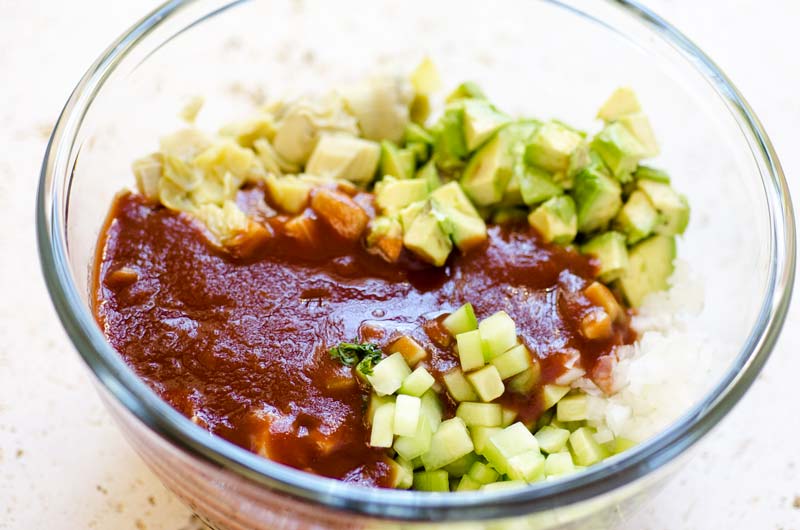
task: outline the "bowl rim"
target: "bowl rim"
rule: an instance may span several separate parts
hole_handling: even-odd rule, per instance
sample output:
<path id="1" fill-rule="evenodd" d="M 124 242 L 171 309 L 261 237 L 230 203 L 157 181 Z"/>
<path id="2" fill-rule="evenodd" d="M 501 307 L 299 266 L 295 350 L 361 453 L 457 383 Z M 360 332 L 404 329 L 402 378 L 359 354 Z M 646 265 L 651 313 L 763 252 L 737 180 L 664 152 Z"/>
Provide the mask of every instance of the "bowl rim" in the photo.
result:
<path id="1" fill-rule="evenodd" d="M 554 482 L 538 483 L 517 490 L 441 495 L 407 491 L 371 489 L 309 474 L 268 460 L 209 434 L 173 409 L 139 379 L 104 338 L 71 278 L 66 240 L 59 210 L 58 178 L 65 172 L 83 118 L 109 75 L 140 41 L 171 17 L 202 0 L 170 0 L 146 15 L 109 46 L 84 75 L 66 102 L 48 142 L 41 170 L 36 208 L 37 238 L 41 265 L 48 290 L 61 322 L 75 347 L 108 392 L 147 427 L 185 452 L 275 491 L 298 498 L 355 514 L 410 520 L 445 521 L 500 518 L 545 511 L 557 506 L 582 502 L 630 484 L 674 460 L 707 433 L 729 412 L 751 385 L 771 353 L 787 315 L 795 273 L 795 223 L 788 186 L 774 148 L 756 115 L 726 75 L 693 43 L 654 12 L 632 0 L 603 0 L 618 7 L 653 31 L 686 58 L 725 101 L 739 123 L 763 169 L 759 172 L 769 209 L 770 260 L 767 287 L 754 327 L 727 373 L 694 407 L 657 435 L 625 453 L 625 457 L 608 459 L 580 474 Z M 234 0 L 211 11 L 191 25 L 241 3 L 245 0 Z M 558 0 L 546 0 L 552 4 L 585 16 L 581 11 Z"/>

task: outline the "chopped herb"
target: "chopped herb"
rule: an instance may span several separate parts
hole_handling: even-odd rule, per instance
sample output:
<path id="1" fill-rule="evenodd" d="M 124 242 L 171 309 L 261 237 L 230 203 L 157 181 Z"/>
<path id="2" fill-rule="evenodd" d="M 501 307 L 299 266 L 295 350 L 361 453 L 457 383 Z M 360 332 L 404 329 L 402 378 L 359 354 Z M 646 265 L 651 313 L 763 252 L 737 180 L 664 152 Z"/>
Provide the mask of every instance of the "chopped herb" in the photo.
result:
<path id="1" fill-rule="evenodd" d="M 372 375 L 374 366 L 382 359 L 382 352 L 377 348 L 368 352 L 357 365 L 356 369 L 364 375 Z"/>
<path id="2" fill-rule="evenodd" d="M 345 366 L 353 366 L 358 364 L 357 369 L 366 375 L 372 374 L 372 368 L 381 358 L 382 352 L 377 345 L 370 343 L 354 343 L 342 342 L 337 346 L 329 350 L 331 358 L 338 361 Z"/>

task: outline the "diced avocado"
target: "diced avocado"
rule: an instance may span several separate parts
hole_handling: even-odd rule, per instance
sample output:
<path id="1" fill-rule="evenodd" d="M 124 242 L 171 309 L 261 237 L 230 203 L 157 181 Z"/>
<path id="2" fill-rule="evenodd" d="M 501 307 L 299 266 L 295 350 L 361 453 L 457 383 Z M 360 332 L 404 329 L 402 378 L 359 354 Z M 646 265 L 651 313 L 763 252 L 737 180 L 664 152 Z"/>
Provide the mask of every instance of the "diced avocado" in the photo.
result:
<path id="1" fill-rule="evenodd" d="M 501 127 L 510 121 L 510 117 L 499 111 L 490 103 L 484 100 L 463 100 L 463 129 L 467 150 L 471 152 L 480 146 L 487 140 Z"/>
<path id="2" fill-rule="evenodd" d="M 560 124 L 551 121 L 544 124 L 535 131 L 527 145 L 525 152 L 525 158 L 528 163 L 551 172 L 567 172 L 570 168 L 571 159 L 574 153 L 579 150 L 584 138 L 581 135 Z"/>
<path id="3" fill-rule="evenodd" d="M 623 182 L 630 179 L 630 174 L 634 172 L 640 160 L 645 157 L 645 149 L 632 133 L 623 125 L 617 121 L 608 125 L 597 134 L 592 141 L 591 148 L 597 152 L 616 178 Z"/>
<path id="4" fill-rule="evenodd" d="M 627 235 L 627 244 L 634 244 L 648 236 L 652 233 L 659 220 L 658 213 L 652 205 L 646 194 L 640 190 L 636 190 L 631 194 L 614 221 L 614 227 Z"/>
<path id="5" fill-rule="evenodd" d="M 413 222 L 419 215 L 429 207 L 429 201 L 418 201 L 407 206 L 401 210 L 398 215 L 398 220 L 400 221 L 402 229 L 405 232 L 409 230 Z"/>
<path id="6" fill-rule="evenodd" d="M 622 87 L 615 90 L 605 103 L 603 104 L 598 112 L 597 117 L 607 122 L 612 122 L 617 120 L 624 115 L 635 113 L 641 111 L 641 107 L 637 97 L 632 89 L 628 87 Z"/>
<path id="7" fill-rule="evenodd" d="M 441 80 L 437 69 L 431 58 L 425 57 L 410 75 L 410 81 L 413 88 L 417 93 L 429 94 L 438 90 L 441 88 Z"/>
<path id="8" fill-rule="evenodd" d="M 620 183 L 608 176 L 595 164 L 585 169 L 576 176 L 573 194 L 576 205 L 578 230 L 584 233 L 588 233 L 605 227 L 615 217 L 622 205 L 621 188 Z"/>
<path id="9" fill-rule="evenodd" d="M 460 182 L 465 192 L 478 206 L 487 206 L 500 202 L 512 175 L 512 160 L 509 154 L 509 148 L 503 135 L 498 134 L 473 155 L 466 167 Z"/>
<path id="10" fill-rule="evenodd" d="M 409 117 L 412 122 L 423 127 L 431 112 L 431 107 L 430 96 L 427 94 L 419 93 L 415 93 L 409 106 Z"/>
<path id="11" fill-rule="evenodd" d="M 676 246 L 674 236 L 655 235 L 633 246 L 629 251 L 629 266 L 619 280 L 619 285 L 626 299 L 632 307 L 639 307 L 647 295 L 653 292 L 661 291 L 668 288 L 668 281 L 674 270 L 673 262 L 676 256 Z"/>
<path id="12" fill-rule="evenodd" d="M 525 204 L 532 206 L 540 203 L 563 193 L 562 187 L 555 183 L 550 174 L 540 168 L 527 166 L 518 176 L 521 196 Z"/>
<path id="13" fill-rule="evenodd" d="M 529 223 L 539 232 L 545 242 L 554 242 L 558 244 L 568 244 L 576 237 L 578 226 L 578 219 L 574 202 L 571 197 L 564 195 L 551 198 L 532 211 L 528 218 Z"/>
<path id="14" fill-rule="evenodd" d="M 429 145 L 433 145 L 434 139 L 432 135 L 420 125 L 414 123 L 410 123 L 406 126 L 405 135 L 405 143 L 416 142 L 423 143 Z"/>
<path id="15" fill-rule="evenodd" d="M 581 246 L 581 252 L 585 254 L 591 255 L 597 259 L 599 263 L 598 277 L 603 283 L 608 283 L 620 277 L 624 272 L 628 266 L 628 256 L 625 236 L 619 232 L 609 231 L 594 237 L 585 244 Z"/>
<path id="16" fill-rule="evenodd" d="M 312 186 L 294 176 L 277 177 L 272 174 L 267 174 L 266 179 L 267 188 L 273 202 L 282 210 L 292 214 L 296 214 L 302 211 L 307 205 L 309 200 L 309 196 Z"/>
<path id="17" fill-rule="evenodd" d="M 414 159 L 416 163 L 423 163 L 427 161 L 429 157 L 429 145 L 421 142 L 408 142 L 405 147 L 404 150 L 413 154 Z"/>
<path id="18" fill-rule="evenodd" d="M 416 165 L 416 159 L 413 152 L 398 148 L 394 143 L 385 140 L 380 143 L 380 167 L 381 177 L 389 175 L 399 179 L 409 179 L 414 176 Z"/>
<path id="19" fill-rule="evenodd" d="M 450 103 L 462 99 L 486 99 L 486 95 L 478 85 L 471 81 L 466 81 L 461 84 L 448 95 L 445 102 Z"/>
<path id="20" fill-rule="evenodd" d="M 386 176 L 375 185 L 375 202 L 381 213 L 390 215 L 394 215 L 407 206 L 415 202 L 423 200 L 428 196 L 428 187 L 425 181 L 418 179 L 399 180 L 390 176 Z"/>
<path id="21" fill-rule="evenodd" d="M 641 112 L 621 116 L 618 121 L 637 139 L 644 149 L 643 153 L 643 157 L 647 158 L 657 156 L 660 151 L 657 141 L 648 117 Z"/>
<path id="22" fill-rule="evenodd" d="M 424 260 L 436 266 L 443 266 L 452 249 L 452 243 L 449 236 L 442 228 L 442 215 L 429 204 L 410 224 L 405 230 L 403 240 L 404 246 Z"/>
<path id="23" fill-rule="evenodd" d="M 670 183 L 670 178 L 669 174 L 662 170 L 647 166 L 639 165 L 634 173 L 634 179 L 641 179 L 652 180 L 668 184 Z"/>
<path id="24" fill-rule="evenodd" d="M 431 192 L 438 188 L 442 185 L 442 181 L 440 177 L 434 160 L 430 160 L 421 168 L 416 172 L 416 178 L 426 182 L 429 192 Z"/>
<path id="25" fill-rule="evenodd" d="M 395 262 L 399 258 L 402 248 L 403 229 L 398 219 L 386 216 L 378 216 L 369 222 L 366 240 L 366 245 L 367 249 L 378 254 L 390 262 Z"/>
<path id="26" fill-rule="evenodd" d="M 527 221 L 528 211 L 521 208 L 503 207 L 494 211 L 491 219 L 494 224 L 514 223 L 519 223 Z"/>
<path id="27" fill-rule="evenodd" d="M 690 209 L 686 198 L 678 193 L 667 184 L 645 179 L 637 182 L 638 186 L 647 196 L 659 215 L 659 220 L 654 229 L 655 233 L 667 236 L 681 234 L 685 231 L 689 221 Z"/>
<path id="28" fill-rule="evenodd" d="M 429 129 L 434 139 L 433 148 L 433 158 L 436 162 L 437 166 L 445 170 L 449 171 L 461 168 L 464 164 L 464 160 L 469 154 L 463 132 L 463 119 L 464 115 L 463 108 L 460 104 L 452 104 L 445 109 L 443 116 Z"/>
<path id="29" fill-rule="evenodd" d="M 445 217 L 445 225 L 457 247 L 464 252 L 483 242 L 487 237 L 487 230 L 484 222 L 457 182 L 453 181 L 437 189 L 431 193 L 431 201 L 435 206 Z"/>
<path id="30" fill-rule="evenodd" d="M 312 152 L 305 169 L 307 173 L 323 177 L 343 179 L 362 184 L 369 183 L 374 177 L 380 156 L 380 150 L 377 143 L 362 139 L 339 134 L 335 135 L 323 135 Z"/>

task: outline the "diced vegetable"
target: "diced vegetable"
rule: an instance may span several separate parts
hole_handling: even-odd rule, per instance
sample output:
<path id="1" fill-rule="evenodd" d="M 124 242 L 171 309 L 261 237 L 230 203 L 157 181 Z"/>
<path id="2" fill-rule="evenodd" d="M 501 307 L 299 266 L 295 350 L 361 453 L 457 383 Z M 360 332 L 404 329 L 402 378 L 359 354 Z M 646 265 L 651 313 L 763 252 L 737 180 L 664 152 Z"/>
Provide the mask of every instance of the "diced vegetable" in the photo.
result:
<path id="1" fill-rule="evenodd" d="M 471 467 L 468 472 L 468 476 L 478 483 L 481 484 L 487 484 L 495 482 L 500 478 L 500 474 L 490 466 L 480 461 L 476 461 Z"/>
<path id="2" fill-rule="evenodd" d="M 547 453 L 556 453 L 564 450 L 570 435 L 570 430 L 558 428 L 548 425 L 546 425 L 536 432 L 535 436 L 541 450 Z"/>
<path id="3" fill-rule="evenodd" d="M 484 344 L 484 351 L 487 356 L 486 360 L 489 361 L 495 357 L 507 351 L 517 343 L 516 325 L 509 315 L 504 311 L 499 311 L 482 320 L 478 326 L 479 331 Z"/>
<path id="4" fill-rule="evenodd" d="M 549 122 L 542 125 L 532 136 L 526 148 L 525 155 L 527 161 L 531 164 L 551 172 L 566 172 L 570 166 L 570 159 L 579 149 L 583 139 L 579 134 L 556 122 Z"/>
<path id="5" fill-rule="evenodd" d="M 468 380 L 482 401 L 489 402 L 501 396 L 504 392 L 505 388 L 499 373 L 496 367 L 492 365 L 489 365 L 466 375 Z"/>
<path id="6" fill-rule="evenodd" d="M 617 179 L 625 181 L 630 179 L 630 174 L 634 172 L 640 160 L 647 154 L 645 149 L 637 139 L 625 126 L 618 122 L 608 124 L 600 133 L 595 136 L 591 144 L 592 149 L 598 153 Z"/>
<path id="7" fill-rule="evenodd" d="M 506 384 L 507 390 L 518 394 L 526 394 L 532 390 L 538 383 L 541 375 L 541 366 L 537 360 L 527 369 L 512 377 Z"/>
<path id="8" fill-rule="evenodd" d="M 569 442 L 570 449 L 575 463 L 582 466 L 586 466 L 594 464 L 607 457 L 607 452 L 594 440 L 592 428 L 583 427 L 576 430 L 570 435 Z"/>
<path id="9" fill-rule="evenodd" d="M 619 232 L 609 231 L 594 237 L 581 246 L 581 253 L 592 255 L 599 263 L 599 268 L 597 274 L 598 278 L 606 284 L 620 277 L 628 267 L 628 255 L 625 236 Z"/>
<path id="10" fill-rule="evenodd" d="M 486 99 L 486 95 L 478 85 L 470 80 L 462 83 L 447 96 L 446 101 L 449 103 L 462 99 Z"/>
<path id="11" fill-rule="evenodd" d="M 404 335 L 394 341 L 390 347 L 390 351 L 393 353 L 398 352 L 402 354 L 407 364 L 412 367 L 427 357 L 427 352 L 418 342 L 408 335 Z"/>
<path id="12" fill-rule="evenodd" d="M 457 347 L 462 370 L 467 372 L 484 366 L 484 359 L 483 344 L 479 330 L 473 330 L 456 335 Z"/>
<path id="13" fill-rule="evenodd" d="M 404 379 L 399 390 L 400 393 L 418 397 L 422 396 L 427 391 L 432 387 L 435 381 L 433 377 L 424 367 L 421 366 L 416 368 L 413 372 Z"/>
<path id="14" fill-rule="evenodd" d="M 420 417 L 416 431 L 413 436 L 398 436 L 394 441 L 392 446 L 397 453 L 402 457 L 408 460 L 412 460 L 421 456 L 430 450 L 433 433 L 429 420 L 425 417 Z"/>
<path id="15" fill-rule="evenodd" d="M 393 425 L 395 409 L 395 402 L 389 402 L 379 406 L 376 410 L 373 419 L 370 440 L 370 446 L 375 447 L 391 447 L 393 440 Z"/>
<path id="16" fill-rule="evenodd" d="M 477 454 L 473 452 L 470 452 L 457 460 L 443 467 L 444 470 L 447 471 L 451 478 L 454 477 L 461 477 L 467 474 L 474 464 L 478 462 L 479 458 Z"/>
<path id="17" fill-rule="evenodd" d="M 622 87 L 615 90 L 598 112 L 597 117 L 607 122 L 612 122 L 617 120 L 624 115 L 635 113 L 641 111 L 641 107 L 637 97 L 632 89 L 628 87 Z"/>
<path id="18" fill-rule="evenodd" d="M 554 405 L 568 393 L 570 389 L 568 386 L 564 386 L 549 384 L 544 386 L 542 390 L 543 394 L 543 409 L 548 409 Z"/>
<path id="19" fill-rule="evenodd" d="M 575 238 L 578 228 L 578 218 L 576 212 L 575 203 L 570 196 L 563 195 L 553 197 L 542 204 L 530 213 L 528 220 L 531 226 L 535 228 L 545 242 L 553 242 L 559 244 L 568 244 Z"/>
<path id="20" fill-rule="evenodd" d="M 668 236 L 683 234 L 688 224 L 690 211 L 686 198 L 673 190 L 669 185 L 650 180 L 641 180 L 636 184 L 647 196 L 659 215 L 659 221 L 653 229 L 658 234 Z"/>
<path id="21" fill-rule="evenodd" d="M 547 456 L 545 461 L 544 472 L 547 477 L 554 477 L 561 476 L 575 472 L 575 466 L 571 454 L 567 451 L 561 451 L 563 452 L 552 453 Z"/>
<path id="22" fill-rule="evenodd" d="M 501 426 L 502 420 L 502 408 L 499 404 L 487 403 L 463 402 L 459 404 L 456 412 L 456 416 L 462 419 L 468 427 L 478 426 L 491 427 L 497 427 Z"/>
<path id="23" fill-rule="evenodd" d="M 421 396 L 421 415 L 426 418 L 431 428 L 431 432 L 435 432 L 437 430 L 442 418 L 442 405 L 440 400 L 436 393 L 432 390 L 429 390 Z"/>
<path id="24" fill-rule="evenodd" d="M 627 201 L 621 209 L 614 221 L 615 227 L 627 235 L 627 244 L 633 244 L 652 234 L 659 220 L 658 213 L 650 202 L 645 193 L 639 190 L 632 192 Z"/>
<path id="25" fill-rule="evenodd" d="M 599 282 L 593 282 L 584 290 L 584 294 L 592 303 L 602 307 L 609 316 L 613 322 L 622 315 L 623 311 L 613 294 L 606 286 Z"/>
<path id="26" fill-rule="evenodd" d="M 478 329 L 478 322 L 474 312 L 473 307 L 470 303 L 466 303 L 457 310 L 446 317 L 442 322 L 443 327 L 449 331 L 451 335 L 455 337 L 459 334 Z"/>
<path id="27" fill-rule="evenodd" d="M 380 155 L 380 148 L 377 143 L 367 140 L 344 135 L 323 135 L 318 142 L 311 155 L 306 166 L 305 171 L 310 174 L 322 177 L 347 180 L 360 184 L 366 184 L 372 181 L 376 172 Z"/>
<path id="28" fill-rule="evenodd" d="M 473 451 L 474 446 L 464 422 L 459 418 L 453 418 L 442 422 L 432 438 L 430 450 L 422 455 L 422 461 L 426 470 L 436 470 L 453 462 Z"/>
<path id="29" fill-rule="evenodd" d="M 676 256 L 676 247 L 674 237 L 656 235 L 649 238 L 632 247 L 629 252 L 629 265 L 626 271 L 619 279 L 619 285 L 625 297 L 632 307 L 639 307 L 647 295 L 653 292 L 665 290 L 668 286 L 668 281 L 674 269 L 673 262 Z"/>
<path id="30" fill-rule="evenodd" d="M 433 471 L 425 471 L 415 472 L 413 476 L 413 489 L 420 491 L 439 492 L 449 492 L 449 477 L 447 472 L 443 470 L 435 470 Z"/>
<path id="31" fill-rule="evenodd" d="M 455 491 L 459 492 L 468 491 L 475 491 L 481 489 L 482 484 L 476 481 L 469 476 L 464 474 L 461 478 Z"/>
<path id="32" fill-rule="evenodd" d="M 516 411 L 512 409 L 503 407 L 502 411 L 501 426 L 505 427 L 509 426 L 514 423 L 518 415 Z"/>
<path id="33" fill-rule="evenodd" d="M 412 487 L 413 481 L 413 468 L 411 462 L 401 457 L 396 458 L 398 459 L 388 460 L 393 472 L 393 480 L 392 487 L 399 489 L 408 489 Z"/>
<path id="34" fill-rule="evenodd" d="M 517 455 L 510 457 L 507 464 L 508 468 L 507 475 L 513 480 L 520 480 L 528 482 L 532 482 L 544 478 L 545 457 L 537 450 L 529 450 Z"/>
<path id="35" fill-rule="evenodd" d="M 424 260 L 436 266 L 443 266 L 452 249 L 452 243 L 446 232 L 442 228 L 439 215 L 434 211 L 429 207 L 417 215 L 409 227 L 405 230 L 403 242 L 406 247 Z"/>
<path id="36" fill-rule="evenodd" d="M 582 317 L 580 329 L 583 336 L 591 340 L 603 340 L 609 338 L 613 332 L 613 321 L 606 311 L 600 308 L 596 308 L 589 311 Z"/>
<path id="37" fill-rule="evenodd" d="M 495 469 L 502 473 L 508 474 L 510 470 L 509 458 L 531 451 L 538 451 L 539 447 L 535 437 L 522 423 L 517 422 L 490 437 L 483 450 L 483 455 Z"/>
<path id="38" fill-rule="evenodd" d="M 476 454 L 484 456 L 484 454 L 489 438 L 503 430 L 501 427 L 471 427 L 470 432 Z"/>
<path id="39" fill-rule="evenodd" d="M 288 213 L 295 214 L 301 212 L 308 204 L 310 193 L 312 186 L 296 177 L 292 176 L 277 177 L 272 174 L 268 174 L 265 180 L 269 194 L 273 202 L 282 210 Z"/>
<path id="40" fill-rule="evenodd" d="M 587 419 L 587 406 L 588 402 L 585 394 L 574 394 L 563 397 L 557 404 L 556 415 L 558 421 L 563 422 L 581 421 Z"/>
<path id="41" fill-rule="evenodd" d="M 622 206 L 621 189 L 619 182 L 606 175 L 603 169 L 594 166 L 590 166 L 582 171 L 576 176 L 573 194 L 576 206 L 578 230 L 586 233 L 604 229 L 617 214 Z"/>
<path id="42" fill-rule="evenodd" d="M 414 176 L 416 165 L 416 159 L 414 153 L 400 148 L 392 142 L 384 140 L 380 145 L 380 170 L 381 176 L 391 176 L 397 179 L 409 179 Z"/>
<path id="43" fill-rule="evenodd" d="M 452 398 L 457 402 L 468 401 L 478 401 L 478 396 L 470 383 L 466 378 L 460 369 L 455 369 L 443 375 L 444 381 L 448 391 Z"/>
<path id="44" fill-rule="evenodd" d="M 390 176 L 386 176 L 375 185 L 375 202 L 381 212 L 388 215 L 394 215 L 407 206 L 415 202 L 426 199 L 428 195 L 428 187 L 426 182 L 418 179 L 399 180 Z"/>
<path id="45" fill-rule="evenodd" d="M 403 381 L 411 372 L 401 353 L 395 353 L 381 361 L 375 366 L 371 375 L 366 376 L 375 391 L 380 395 L 387 395 L 392 394 L 399 389 Z"/>
<path id="46" fill-rule="evenodd" d="M 420 398 L 403 394 L 397 396 L 395 403 L 395 409 L 393 425 L 393 431 L 395 435 L 402 436 L 415 436 L 420 420 L 420 414 L 421 402 Z"/>
<path id="47" fill-rule="evenodd" d="M 468 151 L 472 151 L 479 147 L 487 140 L 502 126 L 509 122 L 510 118 L 506 115 L 500 112 L 492 105 L 485 100 L 464 100 L 463 105 L 464 113 L 463 117 L 464 133 L 465 140 Z"/>
<path id="48" fill-rule="evenodd" d="M 532 366 L 531 354 L 527 348 L 522 343 L 514 346 L 505 352 L 491 359 L 490 363 L 498 369 L 501 379 L 505 380 L 524 371 Z"/>

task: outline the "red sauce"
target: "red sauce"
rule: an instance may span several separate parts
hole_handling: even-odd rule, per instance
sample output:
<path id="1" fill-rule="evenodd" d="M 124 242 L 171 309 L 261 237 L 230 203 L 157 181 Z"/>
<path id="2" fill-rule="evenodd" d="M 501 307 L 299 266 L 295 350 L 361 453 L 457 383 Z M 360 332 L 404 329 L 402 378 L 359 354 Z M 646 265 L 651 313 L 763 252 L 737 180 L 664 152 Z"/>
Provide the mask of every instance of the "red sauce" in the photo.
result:
<path id="1" fill-rule="evenodd" d="M 364 419 L 366 391 L 358 385 L 350 370 L 331 359 L 327 350 L 342 341 L 372 341 L 386 348 L 398 335 L 411 335 L 431 353 L 427 365 L 437 378 L 459 364 L 439 324 L 440 317 L 469 301 L 480 319 L 503 309 L 516 321 L 520 338 L 542 364 L 542 384 L 554 381 L 564 370 L 564 352 L 574 347 L 580 354 L 580 365 L 590 373 L 600 357 L 612 354 L 613 347 L 636 339 L 626 318 L 616 324 L 608 340 L 585 340 L 579 331 L 582 316 L 593 307 L 582 292 L 595 275 L 592 261 L 568 249 L 542 243 L 534 231 L 526 227 L 490 226 L 488 243 L 464 256 L 455 251 L 444 268 L 432 268 L 404 254 L 398 264 L 389 264 L 352 243 L 341 240 L 321 223 L 315 223 L 316 244 L 312 247 L 285 234 L 286 216 L 276 215 L 266 204 L 259 188 L 241 193 L 239 204 L 269 227 L 268 236 L 244 259 L 211 245 L 198 224 L 189 217 L 148 203 L 133 193 L 118 196 L 101 237 L 95 275 L 95 315 L 107 338 L 134 370 L 171 405 L 217 435 L 288 465 L 321 475 L 386 487 L 391 479 L 385 450 L 368 448 L 369 430 Z M 538 392 L 526 396 L 503 395 L 502 402 L 518 410 L 522 419 L 533 420 L 541 413 Z M 370 195 L 360 194 L 354 198 L 370 210 Z"/>

